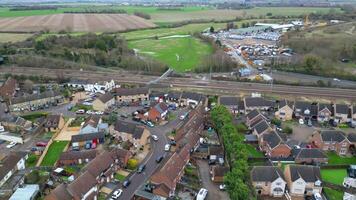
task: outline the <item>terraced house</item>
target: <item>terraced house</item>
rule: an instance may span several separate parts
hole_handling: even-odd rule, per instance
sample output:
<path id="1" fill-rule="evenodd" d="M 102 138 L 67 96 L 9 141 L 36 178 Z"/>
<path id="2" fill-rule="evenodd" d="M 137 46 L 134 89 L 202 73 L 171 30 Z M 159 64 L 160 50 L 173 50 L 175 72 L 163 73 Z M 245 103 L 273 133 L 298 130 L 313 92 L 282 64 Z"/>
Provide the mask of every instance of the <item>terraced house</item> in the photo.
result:
<path id="1" fill-rule="evenodd" d="M 123 102 L 127 103 L 131 103 L 145 101 L 149 100 L 149 88 L 143 87 L 139 88 L 116 88 L 115 91 L 116 101 L 119 103 L 123 103 Z"/>
<path id="2" fill-rule="evenodd" d="M 349 113 L 349 107 L 348 105 L 340 104 L 335 104 L 334 109 L 335 117 L 334 121 L 337 123 L 345 123 L 349 121 L 350 121 L 348 117 Z"/>
<path id="3" fill-rule="evenodd" d="M 59 91 L 48 91 L 38 94 L 24 95 L 19 97 L 15 97 L 9 100 L 9 109 L 11 112 L 15 112 L 27 110 L 29 111 L 35 109 L 48 105 L 57 104 L 63 102 L 64 98 Z"/>
<path id="4" fill-rule="evenodd" d="M 115 105 L 115 100 L 114 96 L 110 93 L 106 93 L 100 96 L 96 99 L 93 102 L 93 109 L 99 111 L 105 111 L 114 105 Z"/>
<path id="5" fill-rule="evenodd" d="M 325 122 L 329 122 L 330 119 L 331 121 L 334 111 L 332 104 L 319 104 L 318 116 L 317 121 L 321 123 Z"/>
<path id="6" fill-rule="evenodd" d="M 259 138 L 259 143 L 258 141 L 261 150 L 269 157 L 274 158 L 284 157 L 289 157 L 291 154 L 291 149 L 283 140 L 280 136 L 279 134 L 274 131 L 271 131 L 268 133 L 263 134 L 263 136 Z"/>

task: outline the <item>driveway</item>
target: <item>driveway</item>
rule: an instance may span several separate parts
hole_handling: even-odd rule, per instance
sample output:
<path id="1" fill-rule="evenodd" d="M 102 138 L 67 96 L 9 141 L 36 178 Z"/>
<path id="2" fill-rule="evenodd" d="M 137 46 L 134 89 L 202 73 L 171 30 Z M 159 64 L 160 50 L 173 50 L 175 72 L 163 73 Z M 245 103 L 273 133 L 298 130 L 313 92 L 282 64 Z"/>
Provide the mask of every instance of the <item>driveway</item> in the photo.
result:
<path id="1" fill-rule="evenodd" d="M 218 185 L 218 184 L 213 183 L 210 178 L 210 170 L 209 166 L 207 162 L 203 160 L 197 160 L 198 168 L 199 166 L 199 171 L 202 183 L 204 188 L 208 190 L 208 193 L 207 200 L 228 200 L 229 198 L 227 192 L 221 191 L 219 190 Z"/>

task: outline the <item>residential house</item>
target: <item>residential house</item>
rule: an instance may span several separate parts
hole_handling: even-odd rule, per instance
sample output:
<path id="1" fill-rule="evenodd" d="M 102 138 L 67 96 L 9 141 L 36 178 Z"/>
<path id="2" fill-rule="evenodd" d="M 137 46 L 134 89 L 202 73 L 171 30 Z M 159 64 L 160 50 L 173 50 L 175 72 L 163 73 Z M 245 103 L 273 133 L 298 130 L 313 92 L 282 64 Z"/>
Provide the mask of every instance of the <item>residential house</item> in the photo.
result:
<path id="1" fill-rule="evenodd" d="M 245 107 L 244 100 L 239 100 L 238 105 L 238 112 L 242 114 L 246 113 L 245 112 Z"/>
<path id="2" fill-rule="evenodd" d="M 183 92 L 180 99 L 180 105 L 183 106 L 189 106 L 195 108 L 203 99 L 203 95 L 197 93 L 187 92 Z"/>
<path id="3" fill-rule="evenodd" d="M 112 157 L 117 165 L 121 167 L 121 168 L 125 168 L 127 166 L 128 160 L 132 157 L 132 153 L 130 151 L 119 148 L 115 148 L 111 151 Z"/>
<path id="4" fill-rule="evenodd" d="M 81 89 L 82 89 L 87 92 L 97 93 L 101 93 L 103 94 L 106 92 L 110 91 L 116 87 L 115 81 L 114 80 L 96 83 L 92 83 L 88 81 L 74 80 L 67 83 L 68 88 L 69 87 Z"/>
<path id="5" fill-rule="evenodd" d="M 48 115 L 44 121 L 43 125 L 45 129 L 45 131 L 50 132 L 56 132 L 60 130 L 64 127 L 65 122 L 64 121 L 63 115 Z"/>
<path id="6" fill-rule="evenodd" d="M 285 99 L 280 101 L 279 100 L 277 111 L 275 113 L 275 117 L 283 121 L 285 121 L 292 120 L 294 108 L 294 103 L 289 101 Z"/>
<path id="7" fill-rule="evenodd" d="M 311 140 L 312 144 L 318 148 L 319 148 L 324 151 L 334 151 L 338 154 L 341 155 L 345 155 L 349 153 L 350 142 L 347 138 L 343 132 L 335 130 L 323 130 L 321 131 L 317 131 L 313 133 Z"/>
<path id="8" fill-rule="evenodd" d="M 117 120 L 115 124 L 111 129 L 110 133 L 115 136 L 118 140 L 128 141 L 133 144 L 136 148 L 140 148 L 147 144 L 150 134 L 148 130 L 142 126 L 139 126 L 133 123 L 124 121 L 122 120 Z"/>
<path id="9" fill-rule="evenodd" d="M 63 152 L 60 157 L 58 161 L 57 160 L 57 165 L 59 166 L 74 165 L 87 163 L 94 159 L 98 154 L 98 151 L 96 150 L 85 150 L 81 151 L 71 151 Z"/>
<path id="10" fill-rule="evenodd" d="M 86 149 L 95 148 L 99 144 L 104 143 L 105 138 L 105 134 L 102 132 L 96 132 L 98 133 L 94 133 L 82 134 L 72 135 L 71 140 L 72 147 L 73 149 L 86 148 Z"/>
<path id="11" fill-rule="evenodd" d="M 310 196 L 314 194 L 314 193 L 318 193 L 321 194 L 322 190 L 322 181 L 320 172 L 320 168 L 316 166 L 304 165 L 287 165 L 285 168 L 284 173 L 285 179 L 287 183 L 289 190 L 291 196 L 306 196 L 304 195 Z"/>
<path id="12" fill-rule="evenodd" d="M 10 77 L 5 81 L 5 83 L 4 84 L 0 86 L 0 98 L 1 96 L 4 100 L 8 100 L 12 98 L 15 94 L 18 87 L 17 81 L 14 79 Z"/>
<path id="13" fill-rule="evenodd" d="M 32 122 L 23 118 L 18 116 L 14 116 L 10 115 L 9 117 L 3 118 L 2 117 L 4 116 L 0 116 L 0 119 L 2 124 L 5 128 L 6 130 L 13 131 L 18 131 L 23 132 L 30 131 L 32 128 Z"/>
<path id="14" fill-rule="evenodd" d="M 24 185 L 20 188 L 16 189 L 16 190 L 11 196 L 9 199 L 10 200 L 35 200 L 40 189 L 38 184 L 27 184 L 25 185 Z"/>
<path id="15" fill-rule="evenodd" d="M 224 160 L 224 150 L 222 146 L 220 145 L 209 145 L 208 148 L 208 153 L 207 151 L 209 159 L 209 160 L 215 162 L 213 161 L 217 161 L 221 159 Z"/>
<path id="16" fill-rule="evenodd" d="M 284 157 L 284 158 L 289 157 L 291 153 L 291 149 L 290 148 L 283 140 L 279 134 L 274 131 L 270 131 L 269 133 L 266 133 L 261 136 L 263 137 L 260 137 L 259 142 L 260 149 L 269 157 L 273 158 L 277 158 Z"/>
<path id="17" fill-rule="evenodd" d="M 248 112 L 256 109 L 257 110 L 266 111 L 274 107 L 274 103 L 271 101 L 265 99 L 261 97 L 247 97 L 244 99 L 244 103 L 245 111 Z"/>
<path id="18" fill-rule="evenodd" d="M 27 95 L 27 94 L 18 97 L 14 97 L 9 100 L 9 109 L 11 112 L 15 112 L 27 110 L 29 111 L 47 105 L 57 104 L 63 102 L 64 98 L 60 92 L 58 91 L 54 91 L 50 90 L 52 91 L 46 91 L 46 92 Z"/>
<path id="19" fill-rule="evenodd" d="M 28 157 L 28 154 L 25 152 L 10 152 L 10 154 L 8 155 L 0 161 L 1 165 L 0 166 L 0 187 L 1 187 L 9 180 L 11 176 L 15 174 L 17 171 L 25 169 L 25 162 Z M 19 186 L 18 184 L 17 187 Z M 12 188 L 15 189 L 17 188 Z"/>
<path id="20" fill-rule="evenodd" d="M 170 91 L 170 93 L 169 91 L 166 97 L 167 102 L 170 103 L 174 103 L 178 104 L 182 94 L 181 92 Z"/>
<path id="21" fill-rule="evenodd" d="M 348 141 L 350 142 L 349 151 L 350 154 L 355 156 L 356 154 L 356 134 L 354 133 L 349 133 L 347 137 Z"/>
<path id="22" fill-rule="evenodd" d="M 267 122 L 266 120 L 262 120 L 260 121 L 251 128 L 252 132 L 252 134 L 256 135 L 258 137 L 262 136 L 263 134 L 268 133 L 273 130 Z"/>
<path id="23" fill-rule="evenodd" d="M 334 109 L 334 113 L 335 117 L 334 121 L 337 123 L 345 123 L 349 121 L 349 107 L 348 105 L 340 104 L 335 104 Z"/>
<path id="24" fill-rule="evenodd" d="M 263 195 L 276 197 L 280 197 L 284 195 L 286 186 L 286 181 L 285 181 L 283 173 L 280 168 L 272 166 L 254 166 L 251 171 L 251 178 L 252 184 L 255 189 L 257 194 L 259 195 Z"/>
<path id="25" fill-rule="evenodd" d="M 356 126 L 356 106 L 353 106 L 352 109 L 352 116 L 351 117 L 352 121 L 352 125 L 355 126 Z"/>
<path id="26" fill-rule="evenodd" d="M 296 118 L 299 118 L 307 120 L 311 118 L 311 103 L 309 102 L 300 101 L 296 101 L 295 103 L 294 110 L 295 108 L 294 113 Z"/>
<path id="27" fill-rule="evenodd" d="M 311 148 L 297 148 L 292 150 L 292 154 L 295 160 L 295 163 L 300 164 L 324 164 L 328 163 L 328 157 L 319 149 L 315 148 L 309 149 Z"/>
<path id="28" fill-rule="evenodd" d="M 156 91 L 151 91 L 149 98 L 150 101 L 157 102 L 163 102 L 165 98 L 165 94 L 164 92 Z"/>
<path id="29" fill-rule="evenodd" d="M 246 115 L 246 125 L 251 128 L 252 126 L 253 125 L 257 123 L 261 120 L 266 120 L 266 117 L 260 113 L 261 112 L 256 109 L 251 111 Z"/>
<path id="30" fill-rule="evenodd" d="M 105 111 L 110 108 L 114 105 L 115 105 L 115 99 L 113 95 L 111 93 L 107 92 L 108 93 L 103 94 L 93 101 L 93 109 L 99 111 Z"/>
<path id="31" fill-rule="evenodd" d="M 222 166 L 218 165 L 213 165 L 211 168 L 210 175 L 211 173 L 211 178 L 212 182 L 217 183 L 223 183 L 224 181 L 224 176 L 228 171 L 229 173 L 229 168 L 227 167 Z"/>
<path id="32" fill-rule="evenodd" d="M 97 180 L 98 184 L 102 185 L 103 184 L 111 181 L 114 177 L 114 173 L 119 169 L 119 165 L 116 163 L 114 157 L 113 159 L 114 154 L 110 152 L 106 151 L 104 151 L 94 159 L 85 166 L 84 170 L 90 173 Z"/>
<path id="33" fill-rule="evenodd" d="M 219 104 L 222 105 L 223 105 L 228 108 L 231 113 L 234 114 L 238 114 L 239 108 L 238 110 L 238 106 L 240 99 L 241 98 L 229 96 L 221 96 L 223 97 L 219 97 Z"/>
<path id="34" fill-rule="evenodd" d="M 143 87 L 139 88 L 116 88 L 115 93 L 117 102 L 122 103 L 133 103 L 138 102 L 145 101 L 149 100 L 149 88 Z"/>
<path id="35" fill-rule="evenodd" d="M 100 116 L 96 115 L 91 115 L 87 117 L 82 126 L 79 132 L 79 134 L 87 134 L 91 133 L 104 132 L 104 133 L 108 132 L 108 124 L 106 123 L 102 123 L 102 120 Z"/>
<path id="36" fill-rule="evenodd" d="M 333 106 L 330 104 L 319 104 L 318 119 L 317 117 L 318 122 L 322 123 L 325 122 L 329 122 L 330 119 L 331 121 L 333 114 Z"/>
<path id="37" fill-rule="evenodd" d="M 166 103 L 162 102 L 155 104 L 148 112 L 147 115 L 147 119 L 153 122 L 159 122 L 166 119 L 168 116 L 168 107 Z"/>

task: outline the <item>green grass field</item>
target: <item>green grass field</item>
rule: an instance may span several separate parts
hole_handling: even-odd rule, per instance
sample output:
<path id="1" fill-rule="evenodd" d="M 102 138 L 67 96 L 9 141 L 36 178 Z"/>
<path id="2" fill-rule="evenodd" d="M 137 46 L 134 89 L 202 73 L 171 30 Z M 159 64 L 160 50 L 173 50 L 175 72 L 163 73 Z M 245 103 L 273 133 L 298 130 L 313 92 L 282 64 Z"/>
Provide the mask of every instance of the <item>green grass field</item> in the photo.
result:
<path id="1" fill-rule="evenodd" d="M 263 153 L 259 151 L 257 151 L 255 147 L 251 145 L 246 145 L 248 153 L 250 154 L 248 155 L 255 158 L 259 158 L 264 157 Z"/>
<path id="2" fill-rule="evenodd" d="M 339 185 L 342 185 L 344 179 L 347 175 L 347 173 L 346 169 L 321 169 L 321 175 L 323 180 L 325 181 Z"/>
<path id="3" fill-rule="evenodd" d="M 344 165 L 355 164 L 356 162 L 356 157 L 341 157 L 337 155 L 337 154 L 333 152 L 329 152 L 327 155 L 329 159 L 328 164 L 346 164 Z"/>
<path id="4" fill-rule="evenodd" d="M 325 186 L 323 189 L 329 199 L 330 200 L 342 200 L 343 198 L 344 193 L 342 191 L 334 190 L 329 188 L 325 188 Z"/>
<path id="5" fill-rule="evenodd" d="M 196 38 L 188 36 L 189 37 L 163 38 L 158 39 L 160 40 L 151 39 L 137 40 L 129 42 L 129 47 L 133 48 L 138 50 L 139 54 L 149 56 L 159 61 L 168 65 L 172 68 L 176 70 L 181 72 L 190 70 L 196 67 L 200 64 L 202 59 L 206 56 L 212 53 L 213 49 L 209 44 L 203 42 Z"/>
<path id="6" fill-rule="evenodd" d="M 46 154 L 41 163 L 41 166 L 53 166 L 59 158 L 65 147 L 69 142 L 67 141 L 54 141 L 50 146 Z"/>

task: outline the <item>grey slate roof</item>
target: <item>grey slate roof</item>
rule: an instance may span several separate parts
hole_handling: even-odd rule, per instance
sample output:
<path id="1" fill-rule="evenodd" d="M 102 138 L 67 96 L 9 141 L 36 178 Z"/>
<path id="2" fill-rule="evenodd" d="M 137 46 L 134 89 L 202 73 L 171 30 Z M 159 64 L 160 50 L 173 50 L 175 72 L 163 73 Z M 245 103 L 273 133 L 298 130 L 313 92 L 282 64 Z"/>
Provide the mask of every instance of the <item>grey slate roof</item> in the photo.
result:
<path id="1" fill-rule="evenodd" d="M 293 182 L 300 178 L 307 182 L 312 182 L 321 181 L 321 179 L 320 168 L 315 166 L 299 165 L 290 165 L 290 169 L 291 179 Z"/>
<path id="2" fill-rule="evenodd" d="M 114 129 L 119 132 L 125 132 L 123 133 L 131 134 L 133 138 L 138 139 L 140 139 L 144 131 L 144 128 L 140 127 L 133 123 L 128 122 L 120 120 L 117 120 L 115 124 L 115 128 Z"/>
<path id="3" fill-rule="evenodd" d="M 279 145 L 282 141 L 282 140 L 278 134 L 274 131 L 270 131 L 272 132 L 263 135 L 263 140 L 267 142 L 269 145 L 271 149 L 272 149 Z"/>
<path id="4" fill-rule="evenodd" d="M 296 158 L 327 158 L 327 157 L 320 149 L 312 148 L 314 149 L 302 148 L 304 149 L 300 149 L 300 150 L 296 156 Z"/>
<path id="5" fill-rule="evenodd" d="M 97 150 L 85 150 L 81 151 L 71 151 L 63 152 L 60 157 L 60 160 L 70 160 L 87 159 L 94 159 L 98 153 Z"/>
<path id="6" fill-rule="evenodd" d="M 103 139 L 105 136 L 105 134 L 101 132 L 97 132 L 99 133 L 95 133 L 81 134 L 73 135 L 71 139 L 71 142 L 80 142 L 87 141 L 95 139 Z"/>
<path id="7" fill-rule="evenodd" d="M 114 98 L 111 93 L 106 93 L 102 95 L 97 98 L 103 103 L 106 103 Z"/>
<path id="8" fill-rule="evenodd" d="M 354 143 L 355 141 L 356 143 L 356 134 L 352 133 L 350 133 L 350 135 L 349 133 L 347 137 L 349 141 Z"/>
<path id="9" fill-rule="evenodd" d="M 167 97 L 170 99 L 176 99 L 176 100 L 180 99 L 180 98 L 182 94 L 181 92 L 168 92 Z"/>
<path id="10" fill-rule="evenodd" d="M 321 131 L 321 137 L 324 142 L 326 141 L 341 142 L 345 139 L 345 136 L 343 132 L 335 130 L 325 130 Z"/>
<path id="11" fill-rule="evenodd" d="M 256 117 L 261 113 L 255 109 L 255 110 L 250 111 L 246 116 L 248 119 L 252 119 Z"/>
<path id="12" fill-rule="evenodd" d="M 183 92 L 181 98 L 184 99 L 189 99 L 197 101 L 201 101 L 202 99 L 202 95 L 197 93 L 187 92 Z"/>
<path id="13" fill-rule="evenodd" d="M 161 102 L 162 103 L 158 103 L 154 106 L 154 110 L 155 109 L 161 114 L 167 111 L 168 109 L 168 107 L 165 103 Z"/>
<path id="14" fill-rule="evenodd" d="M 238 103 L 240 99 L 238 97 L 226 96 L 222 96 L 224 97 L 220 97 L 220 104 L 227 106 L 238 106 Z"/>
<path id="15" fill-rule="evenodd" d="M 23 95 L 25 96 L 16 97 L 11 100 L 11 104 L 15 104 L 22 103 L 35 100 L 43 99 L 52 97 L 61 96 L 61 93 L 57 91 L 47 91 L 39 94 Z"/>
<path id="16" fill-rule="evenodd" d="M 301 111 L 299 112 L 304 113 L 304 111 L 308 109 L 311 110 L 311 103 L 309 102 L 300 101 L 296 101 L 295 104 L 295 109 L 300 109 Z"/>
<path id="17" fill-rule="evenodd" d="M 349 112 L 349 106 L 344 104 L 335 104 L 335 112 L 341 114 L 348 114 Z"/>
<path id="18" fill-rule="evenodd" d="M 257 131 L 258 134 L 260 134 L 269 128 L 270 128 L 269 124 L 265 121 L 267 120 L 263 120 L 261 121 L 252 128 Z"/>
<path id="19" fill-rule="evenodd" d="M 27 153 L 23 152 L 11 152 L 10 154 L 0 161 L 1 165 L 0 166 L 0 180 L 3 180 L 4 178 L 8 173 L 10 171 L 15 168 L 15 167 L 20 160 L 25 157 Z"/>
<path id="20" fill-rule="evenodd" d="M 332 106 L 331 104 L 319 104 L 319 111 L 323 111 L 321 110 L 325 109 L 329 110 L 332 114 L 333 111 Z"/>
<path id="21" fill-rule="evenodd" d="M 142 88 L 117 88 L 115 91 L 116 95 L 119 96 L 129 96 L 134 95 L 147 94 L 149 93 L 149 89 L 145 87 L 140 87 Z"/>
<path id="22" fill-rule="evenodd" d="M 277 167 L 269 166 L 255 166 L 251 171 L 251 180 L 254 182 L 272 182 L 276 180 L 277 178 L 281 178 L 284 180 L 283 174 L 281 170 Z"/>
<path id="23" fill-rule="evenodd" d="M 281 108 L 287 105 L 292 109 L 293 109 L 293 107 L 294 103 L 285 99 L 284 99 L 280 101 L 279 102 L 278 106 L 279 104 L 279 108 Z"/>
<path id="24" fill-rule="evenodd" d="M 246 97 L 245 99 L 245 103 L 247 107 L 271 107 L 273 106 L 273 102 L 265 99 L 261 97 Z"/>

